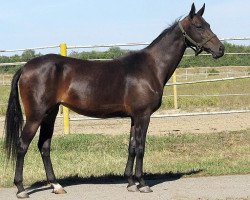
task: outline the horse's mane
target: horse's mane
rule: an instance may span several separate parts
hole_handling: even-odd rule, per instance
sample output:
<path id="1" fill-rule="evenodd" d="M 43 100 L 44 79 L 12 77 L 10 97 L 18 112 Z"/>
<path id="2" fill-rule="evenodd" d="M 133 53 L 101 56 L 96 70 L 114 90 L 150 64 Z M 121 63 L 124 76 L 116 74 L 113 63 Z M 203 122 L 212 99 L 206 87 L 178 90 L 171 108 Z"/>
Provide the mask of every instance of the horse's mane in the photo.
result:
<path id="1" fill-rule="evenodd" d="M 148 47 L 150 48 L 151 47 L 155 44 L 159 42 L 165 35 L 171 33 L 178 23 L 179 20 L 175 20 L 169 27 L 162 31 L 162 32 L 155 40 L 154 39 L 152 43 L 150 43 Z"/>

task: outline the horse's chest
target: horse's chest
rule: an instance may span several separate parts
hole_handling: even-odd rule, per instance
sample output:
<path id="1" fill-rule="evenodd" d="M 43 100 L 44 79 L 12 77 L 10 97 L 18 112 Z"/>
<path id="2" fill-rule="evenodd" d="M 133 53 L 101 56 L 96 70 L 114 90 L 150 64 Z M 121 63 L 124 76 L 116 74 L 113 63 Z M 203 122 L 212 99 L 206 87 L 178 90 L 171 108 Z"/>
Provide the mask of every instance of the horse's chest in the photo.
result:
<path id="1" fill-rule="evenodd" d="M 152 107 L 154 110 L 159 108 L 160 105 L 162 100 L 162 92 L 157 91 L 156 90 L 152 96 L 152 98 L 150 98 L 150 103 L 152 106 Z"/>
<path id="2" fill-rule="evenodd" d="M 160 91 L 155 90 L 151 90 L 146 93 L 141 95 L 142 96 L 138 96 L 137 101 L 137 105 L 139 104 L 140 106 L 138 107 L 144 107 L 146 109 L 151 109 L 153 111 L 157 110 L 159 107 L 161 103 L 162 96 L 162 92 Z"/>

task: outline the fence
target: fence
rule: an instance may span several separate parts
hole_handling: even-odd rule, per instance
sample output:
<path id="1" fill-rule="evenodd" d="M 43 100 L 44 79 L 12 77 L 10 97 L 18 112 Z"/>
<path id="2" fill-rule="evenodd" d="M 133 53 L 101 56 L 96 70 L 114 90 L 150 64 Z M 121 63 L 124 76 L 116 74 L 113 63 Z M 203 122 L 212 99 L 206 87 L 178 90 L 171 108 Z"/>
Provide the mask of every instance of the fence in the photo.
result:
<path id="1" fill-rule="evenodd" d="M 63 43 L 59 45 L 41 47 L 29 48 L 25 49 L 5 50 L 0 50 L 0 53 L 9 52 L 14 52 L 30 50 L 52 49 L 56 48 L 60 48 L 60 52 L 62 56 L 67 56 L 67 49 L 95 48 L 112 47 L 119 47 L 144 46 L 150 43 L 137 43 L 115 44 L 92 45 L 67 46 L 65 43 Z M 165 84 L 168 86 L 173 86 L 174 108 L 177 109 L 178 107 L 178 102 L 177 85 L 189 84 L 193 84 L 209 82 L 215 82 L 229 80 L 243 79 L 250 78 L 248 72 L 244 72 L 244 75 L 237 77 L 228 77 L 229 75 L 227 72 L 226 77 L 227 78 L 223 78 L 207 80 L 189 81 L 183 82 L 177 82 L 177 76 L 174 72 L 172 79 L 172 83 Z M 96 119 L 94 118 L 74 118 L 70 119 L 69 114 L 69 109 L 63 106 L 63 115 L 64 129 L 64 133 L 66 134 L 70 133 L 70 126 L 69 121 L 72 120 L 72 121 L 77 120 Z M 223 114 L 237 112 L 250 112 L 250 110 L 245 110 L 241 111 L 230 111 L 203 113 L 199 113 L 179 114 L 175 116 L 191 115 L 195 115 L 204 114 L 204 115 L 211 114 L 219 114 L 219 113 Z M 250 40 L 250 37 L 246 37 L 244 38 L 227 38 L 221 39 L 221 41 L 238 40 Z M 22 65 L 26 62 L 17 62 L 15 63 L 0 63 L 0 68 L 1 66 Z M 250 55 L 250 53 L 224 53 L 227 55 Z M 227 95 L 238 96 L 249 95 L 249 93 L 243 94 L 221 94 L 225 96 Z M 186 81 L 191 75 L 196 76 L 193 74 L 189 74 L 187 73 L 181 76 L 186 77 Z M 5 76 L 3 76 L 2 81 L 3 85 L 8 85 L 10 82 L 5 83 Z M 170 115 L 156 115 L 152 117 L 167 117 Z M 209 76 L 207 72 L 202 74 L 207 77 Z M 211 54 L 200 54 L 200 56 L 206 56 Z M 188 95 L 188 94 L 184 96 L 196 96 L 194 95 Z M 194 56 L 192 55 L 183 55 L 186 56 Z"/>

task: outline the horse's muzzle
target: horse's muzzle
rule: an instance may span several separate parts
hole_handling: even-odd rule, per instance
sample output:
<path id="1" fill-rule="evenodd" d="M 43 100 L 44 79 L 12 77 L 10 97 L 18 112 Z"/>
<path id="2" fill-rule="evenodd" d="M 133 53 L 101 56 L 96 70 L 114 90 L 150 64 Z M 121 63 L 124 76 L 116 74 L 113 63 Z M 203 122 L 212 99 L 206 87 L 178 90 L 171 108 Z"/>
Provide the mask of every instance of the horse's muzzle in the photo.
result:
<path id="1" fill-rule="evenodd" d="M 224 45 L 220 45 L 218 49 L 219 50 L 216 50 L 212 49 L 214 50 L 210 49 L 203 49 L 209 53 L 211 53 L 214 59 L 217 59 L 223 56 L 225 51 L 225 49 Z"/>

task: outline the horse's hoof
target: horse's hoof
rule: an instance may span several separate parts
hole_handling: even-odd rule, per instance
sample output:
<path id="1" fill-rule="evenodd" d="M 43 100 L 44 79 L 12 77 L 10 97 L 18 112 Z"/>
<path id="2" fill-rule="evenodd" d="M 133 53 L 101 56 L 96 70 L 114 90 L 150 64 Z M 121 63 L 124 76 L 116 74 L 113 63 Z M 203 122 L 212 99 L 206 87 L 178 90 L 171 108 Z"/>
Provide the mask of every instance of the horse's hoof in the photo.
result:
<path id="1" fill-rule="evenodd" d="M 152 190 L 150 190 L 152 189 L 148 186 L 142 186 L 144 187 L 140 187 L 138 188 L 141 193 L 149 193 L 154 191 Z"/>
<path id="2" fill-rule="evenodd" d="M 16 194 L 17 198 L 24 199 L 25 198 L 29 198 L 29 196 L 26 191 L 22 191 L 22 192 Z"/>
<path id="3" fill-rule="evenodd" d="M 56 194 L 66 194 L 67 193 L 61 185 L 57 183 L 52 183 L 51 186 L 53 187 L 53 191 L 52 192 Z"/>
<path id="4" fill-rule="evenodd" d="M 67 192 L 62 188 L 58 188 L 60 189 L 53 189 L 53 193 L 58 194 L 66 194 Z"/>
<path id="5" fill-rule="evenodd" d="M 129 192 L 138 192 L 139 190 L 135 184 L 134 185 L 130 185 L 130 187 L 128 184 L 127 189 Z"/>

